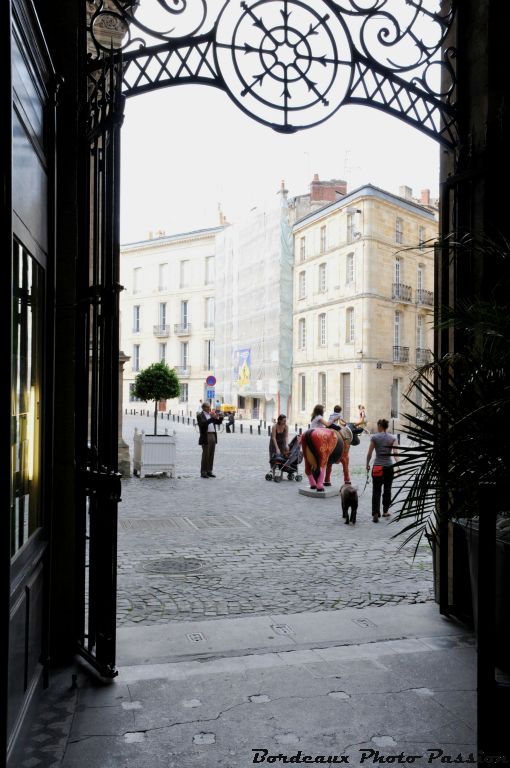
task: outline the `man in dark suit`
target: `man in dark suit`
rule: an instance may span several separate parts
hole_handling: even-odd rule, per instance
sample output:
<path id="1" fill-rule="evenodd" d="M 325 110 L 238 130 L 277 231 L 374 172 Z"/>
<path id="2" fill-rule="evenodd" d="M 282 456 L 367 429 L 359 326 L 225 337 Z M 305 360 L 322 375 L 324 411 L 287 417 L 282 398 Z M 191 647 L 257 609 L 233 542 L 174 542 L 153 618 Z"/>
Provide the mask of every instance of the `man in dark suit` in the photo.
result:
<path id="1" fill-rule="evenodd" d="M 214 478 L 213 469 L 214 457 L 217 440 L 216 425 L 221 424 L 224 416 L 211 413 L 210 403 L 204 403 L 201 412 L 197 414 L 197 420 L 200 432 L 199 443 L 202 447 L 201 474 L 201 478 Z"/>

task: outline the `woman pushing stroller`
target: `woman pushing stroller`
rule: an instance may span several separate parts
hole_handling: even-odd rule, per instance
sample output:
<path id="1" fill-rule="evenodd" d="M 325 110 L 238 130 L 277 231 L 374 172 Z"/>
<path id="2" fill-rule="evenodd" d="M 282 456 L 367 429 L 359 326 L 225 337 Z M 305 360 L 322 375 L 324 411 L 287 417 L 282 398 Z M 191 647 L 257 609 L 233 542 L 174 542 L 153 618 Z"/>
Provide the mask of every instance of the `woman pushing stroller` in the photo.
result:
<path id="1" fill-rule="evenodd" d="M 286 417 L 284 414 L 280 414 L 276 422 L 272 427 L 269 446 L 269 453 L 270 461 L 277 455 L 285 457 L 289 454 L 288 437 L 288 427 Z"/>

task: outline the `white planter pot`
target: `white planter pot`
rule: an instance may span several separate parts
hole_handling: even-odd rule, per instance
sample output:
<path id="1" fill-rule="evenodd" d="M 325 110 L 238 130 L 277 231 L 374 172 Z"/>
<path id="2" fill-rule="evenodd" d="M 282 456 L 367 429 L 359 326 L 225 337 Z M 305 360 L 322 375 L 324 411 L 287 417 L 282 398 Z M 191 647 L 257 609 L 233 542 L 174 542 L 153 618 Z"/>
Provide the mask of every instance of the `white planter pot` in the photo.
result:
<path id="1" fill-rule="evenodd" d="M 165 474 L 169 477 L 175 477 L 176 437 L 175 430 L 171 436 L 166 428 L 164 434 L 152 435 L 146 435 L 144 431 L 139 432 L 135 427 L 134 436 L 134 450 L 133 473 L 141 477 L 154 474 Z"/>

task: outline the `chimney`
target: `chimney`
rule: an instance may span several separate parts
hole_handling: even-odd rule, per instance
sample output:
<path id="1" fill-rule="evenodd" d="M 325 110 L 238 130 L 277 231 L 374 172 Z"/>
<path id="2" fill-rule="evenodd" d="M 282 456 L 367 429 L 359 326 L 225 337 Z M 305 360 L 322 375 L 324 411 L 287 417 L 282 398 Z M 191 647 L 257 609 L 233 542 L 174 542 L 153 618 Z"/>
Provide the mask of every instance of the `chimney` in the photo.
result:
<path id="1" fill-rule="evenodd" d="M 421 204 L 424 205 L 429 206 L 430 204 L 430 189 L 426 188 L 426 189 L 421 190 Z"/>
<path id="2" fill-rule="evenodd" d="M 412 188 L 411 188 L 407 186 L 400 186 L 399 189 L 399 196 L 407 200 L 412 200 Z"/>
<path id="3" fill-rule="evenodd" d="M 314 178 L 310 185 L 310 203 L 321 203 L 325 204 L 329 202 L 334 202 L 342 196 L 346 194 L 347 190 L 347 184 L 345 180 L 335 179 L 320 182 L 318 174 L 314 174 Z"/>

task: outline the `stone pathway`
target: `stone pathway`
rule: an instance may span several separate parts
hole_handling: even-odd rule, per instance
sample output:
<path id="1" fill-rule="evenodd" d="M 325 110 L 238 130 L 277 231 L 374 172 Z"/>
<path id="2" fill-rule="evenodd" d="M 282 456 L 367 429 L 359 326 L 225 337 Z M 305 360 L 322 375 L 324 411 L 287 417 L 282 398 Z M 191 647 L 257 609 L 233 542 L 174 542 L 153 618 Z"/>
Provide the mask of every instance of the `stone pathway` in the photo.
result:
<path id="1" fill-rule="evenodd" d="M 222 434 L 219 438 L 215 464 L 216 479 L 203 480 L 199 475 L 200 450 L 193 426 L 163 422 L 177 431 L 177 477 L 173 479 L 158 478 L 128 479 L 123 482 L 123 502 L 119 508 L 118 625 L 163 623 L 167 621 L 275 613 L 288 613 L 424 602 L 432 599 L 432 564 L 429 546 L 423 545 L 413 561 L 413 546 L 400 550 L 401 540 L 391 538 L 398 530 L 397 524 L 372 523 L 370 511 L 371 486 L 362 494 L 365 481 L 364 464 L 369 437 L 351 451 L 351 473 L 361 498 L 356 527 L 343 525 L 338 497 L 317 500 L 298 495 L 299 484 L 285 480 L 278 484 L 264 480 L 268 465 L 268 437 L 255 434 Z M 129 443 L 135 426 L 151 430 L 150 418 L 125 417 L 124 434 Z M 336 484 L 340 488 L 340 466 L 333 471 Z"/>

